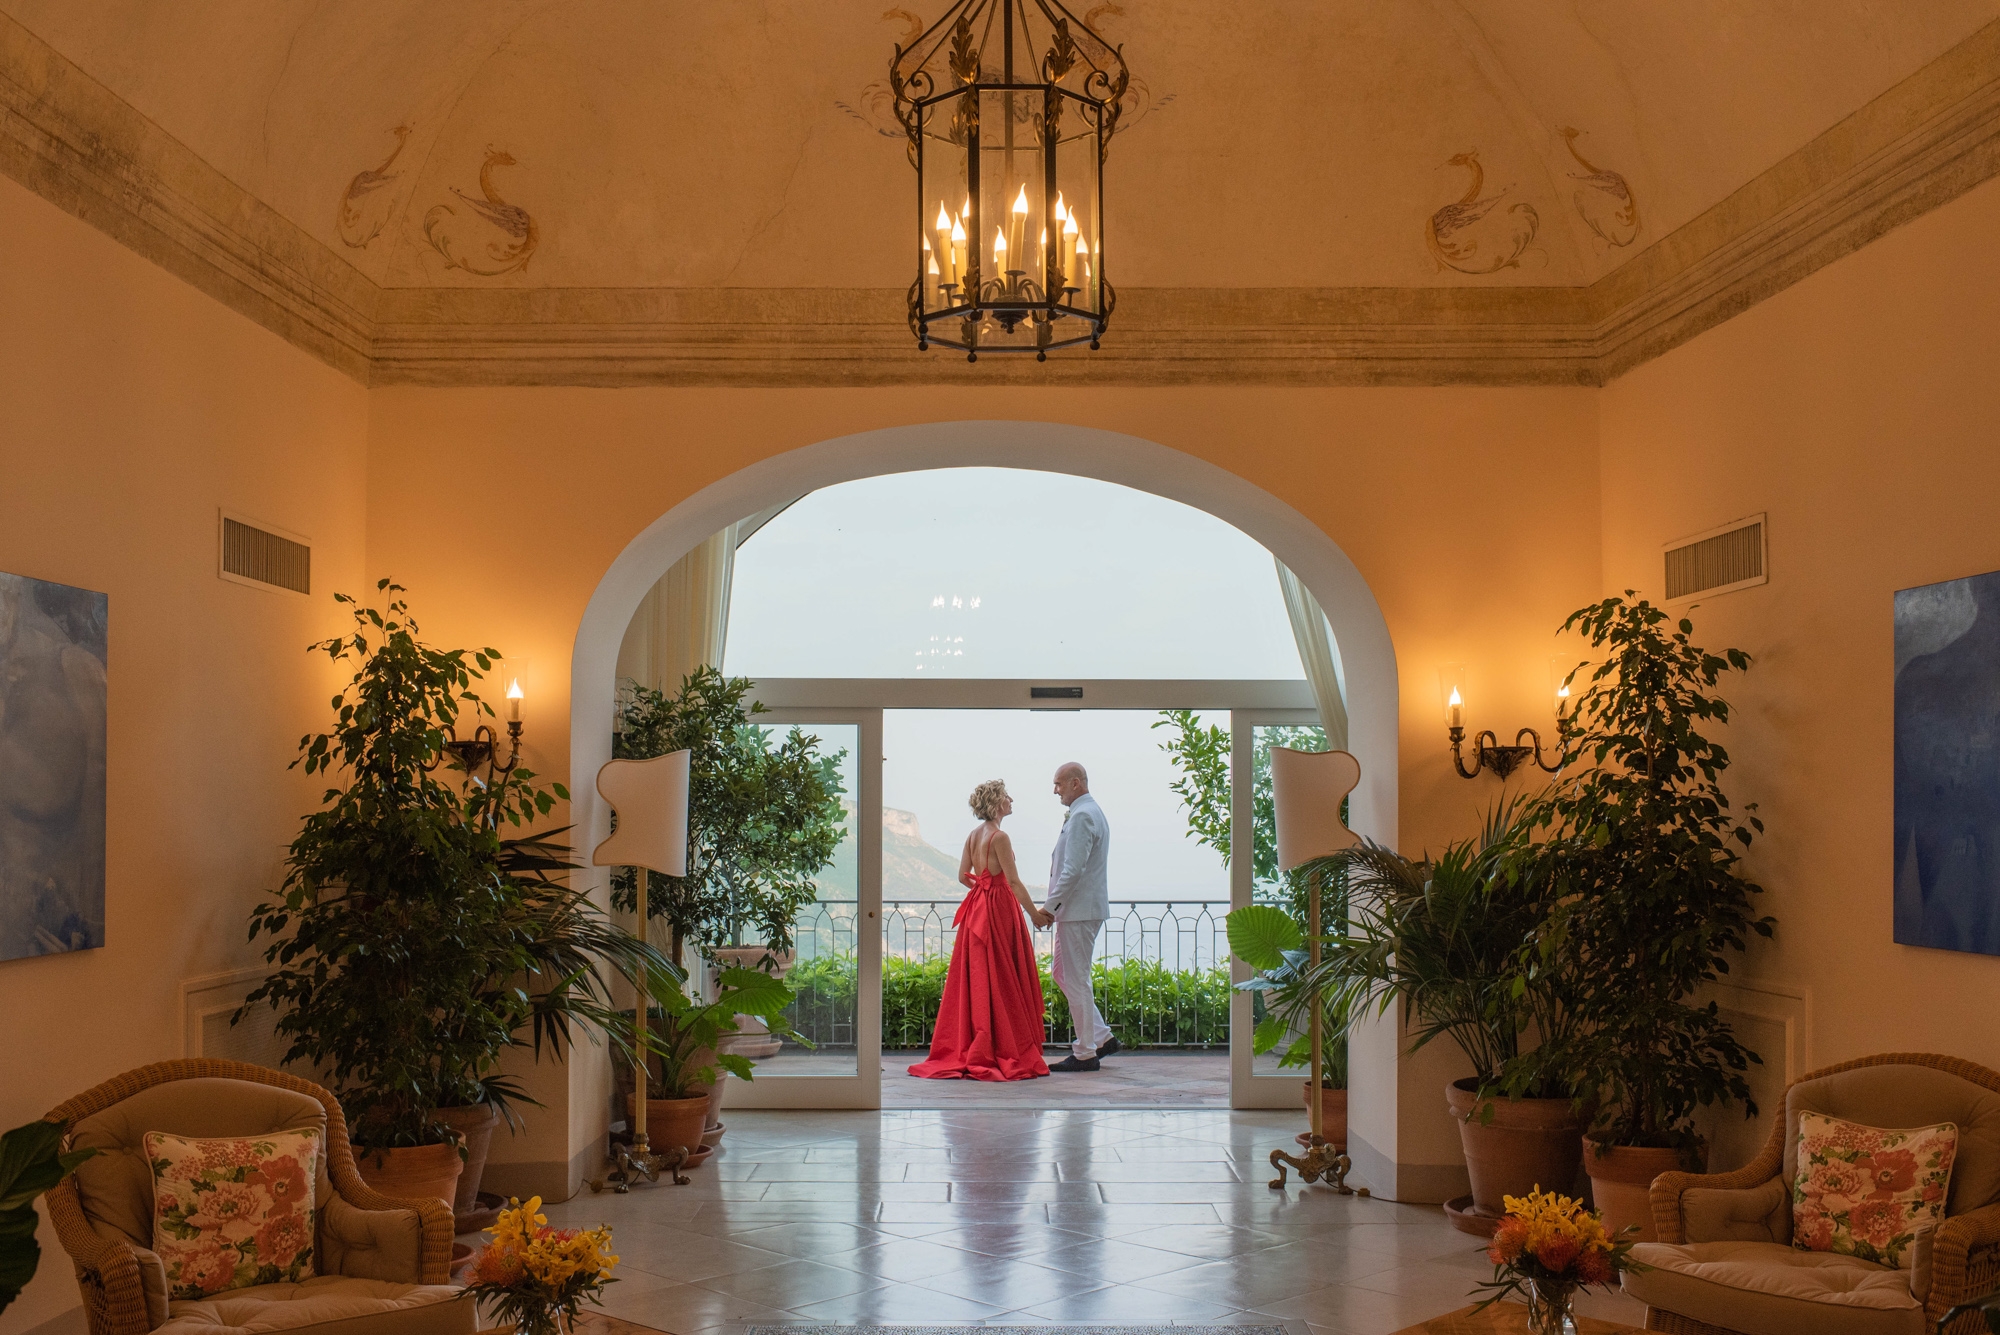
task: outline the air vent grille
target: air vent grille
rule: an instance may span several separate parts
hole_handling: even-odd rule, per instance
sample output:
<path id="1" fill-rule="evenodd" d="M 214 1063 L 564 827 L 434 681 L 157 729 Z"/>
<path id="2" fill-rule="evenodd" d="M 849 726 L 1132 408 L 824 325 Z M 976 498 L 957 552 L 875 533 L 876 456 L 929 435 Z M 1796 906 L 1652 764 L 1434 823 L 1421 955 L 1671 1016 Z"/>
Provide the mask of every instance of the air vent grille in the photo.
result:
<path id="1" fill-rule="evenodd" d="M 1726 592 L 1767 582 L 1765 551 L 1765 517 L 1760 514 L 1716 530 L 1668 545 L 1664 553 L 1666 601 L 1673 602 L 1706 593 Z"/>
<path id="2" fill-rule="evenodd" d="M 221 527 L 221 572 L 223 576 L 303 594 L 310 594 L 311 550 L 307 544 L 225 515 Z"/>

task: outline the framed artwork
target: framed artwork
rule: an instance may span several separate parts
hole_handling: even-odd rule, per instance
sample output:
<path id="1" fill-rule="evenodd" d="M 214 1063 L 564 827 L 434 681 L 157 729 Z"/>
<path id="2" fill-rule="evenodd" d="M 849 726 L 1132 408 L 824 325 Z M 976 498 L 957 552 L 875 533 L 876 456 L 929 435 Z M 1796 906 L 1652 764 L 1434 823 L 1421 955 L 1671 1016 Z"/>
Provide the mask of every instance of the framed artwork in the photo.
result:
<path id="1" fill-rule="evenodd" d="M 2000 571 L 1896 592 L 1895 599 L 1894 796 L 1894 939 L 1901 944 L 2000 955 Z"/>
<path id="2" fill-rule="evenodd" d="M 0 960 L 100 947 L 104 944 L 108 598 L 105 594 L 0 572 Z"/>

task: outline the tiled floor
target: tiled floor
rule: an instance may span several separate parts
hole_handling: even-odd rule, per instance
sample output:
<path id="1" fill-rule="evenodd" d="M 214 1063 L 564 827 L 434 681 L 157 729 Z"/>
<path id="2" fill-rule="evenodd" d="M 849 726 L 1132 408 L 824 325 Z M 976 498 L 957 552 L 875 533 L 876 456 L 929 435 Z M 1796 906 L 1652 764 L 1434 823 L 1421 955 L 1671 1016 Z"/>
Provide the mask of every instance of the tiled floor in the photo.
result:
<path id="1" fill-rule="evenodd" d="M 1436 1208 L 1338 1196 L 1318 1187 L 1270 1191 L 1266 1155 L 1297 1131 L 1298 1117 L 1283 1113 L 952 1109 L 871 1113 L 736 1112 L 722 1150 L 683 1187 L 641 1185 L 625 1197 L 585 1194 L 548 1210 L 552 1223 L 613 1225 L 622 1266 L 605 1304 L 611 1314 L 677 1335 L 696 1335 L 746 1323 L 1171 1322 L 1288 1323 L 1297 1335 L 1383 1335 L 1464 1304 L 1472 1286 L 1492 1273 L 1474 1240 L 1449 1228 Z M 1584 1311 L 1641 1325 L 1642 1310 L 1621 1296 L 1590 1297 Z"/>
<path id="2" fill-rule="evenodd" d="M 1229 1102 L 1229 1055 L 1226 1051 L 1193 1053 L 1124 1052 L 1104 1060 L 1098 1072 L 1057 1074 L 1028 1081 L 1002 1083 L 926 1080 L 907 1075 L 908 1065 L 923 1060 L 924 1053 L 884 1053 L 882 1068 L 882 1103 L 886 1109 L 954 1108 L 1079 1109 L 1154 1107 L 1227 1109 Z M 1047 1049 L 1044 1056 L 1052 1063 L 1069 1054 L 1066 1049 Z"/>

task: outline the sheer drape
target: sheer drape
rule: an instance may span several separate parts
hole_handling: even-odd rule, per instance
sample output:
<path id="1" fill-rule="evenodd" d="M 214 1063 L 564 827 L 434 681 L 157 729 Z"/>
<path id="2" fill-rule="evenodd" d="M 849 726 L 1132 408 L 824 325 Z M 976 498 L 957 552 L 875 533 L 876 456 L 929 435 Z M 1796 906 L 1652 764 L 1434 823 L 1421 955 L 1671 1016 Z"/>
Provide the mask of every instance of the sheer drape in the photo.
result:
<path id="1" fill-rule="evenodd" d="M 1319 713 L 1329 749 L 1346 750 L 1348 745 L 1348 717 L 1340 682 L 1338 659 L 1325 613 L 1315 597 L 1282 562 L 1273 559 L 1298 652 Z"/>
<path id="2" fill-rule="evenodd" d="M 697 666 L 721 666 L 726 646 L 730 597 L 740 525 L 732 525 L 711 536 L 675 564 L 653 587 L 639 605 L 620 647 L 618 677 L 672 693 Z"/>

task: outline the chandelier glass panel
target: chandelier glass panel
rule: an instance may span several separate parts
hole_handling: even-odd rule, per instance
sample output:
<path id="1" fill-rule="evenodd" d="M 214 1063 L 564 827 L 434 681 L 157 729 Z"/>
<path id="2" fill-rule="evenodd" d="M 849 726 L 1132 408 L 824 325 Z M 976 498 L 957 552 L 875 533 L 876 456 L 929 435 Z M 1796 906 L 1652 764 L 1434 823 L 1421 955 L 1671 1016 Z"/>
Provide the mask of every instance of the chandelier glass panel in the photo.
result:
<path id="1" fill-rule="evenodd" d="M 917 275 L 908 296 L 909 321 L 921 350 L 934 343 L 967 351 L 969 362 L 981 352 L 1033 352 L 1041 360 L 1049 350 L 1087 342 L 1095 349 L 1116 302 L 1104 274 L 1103 165 L 1130 77 L 1120 53 L 1055 0 L 960 0 L 908 48 L 897 47 L 890 80 L 918 179 Z"/>

